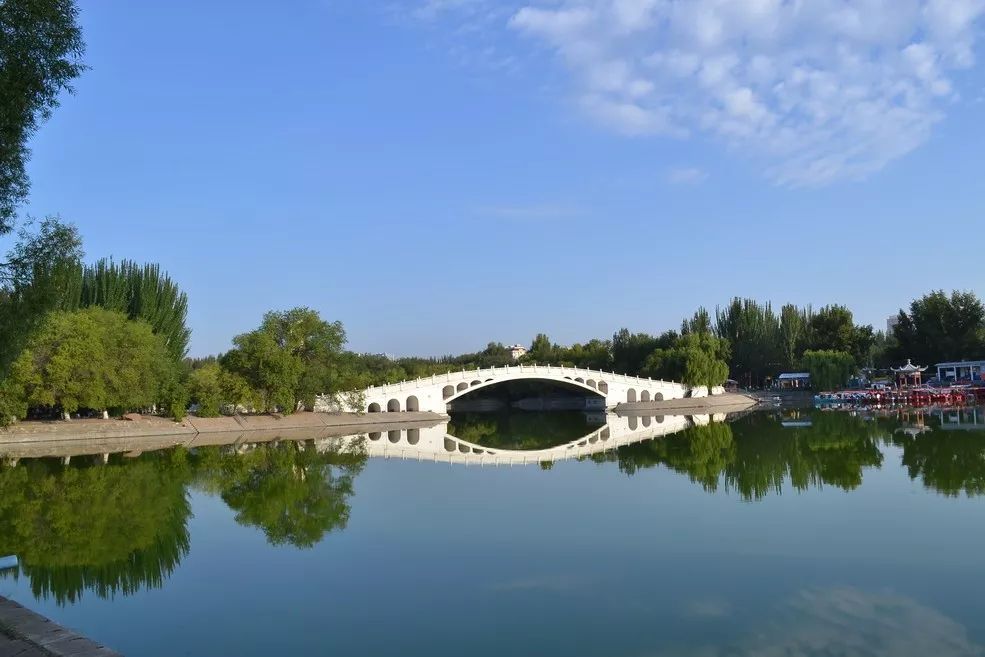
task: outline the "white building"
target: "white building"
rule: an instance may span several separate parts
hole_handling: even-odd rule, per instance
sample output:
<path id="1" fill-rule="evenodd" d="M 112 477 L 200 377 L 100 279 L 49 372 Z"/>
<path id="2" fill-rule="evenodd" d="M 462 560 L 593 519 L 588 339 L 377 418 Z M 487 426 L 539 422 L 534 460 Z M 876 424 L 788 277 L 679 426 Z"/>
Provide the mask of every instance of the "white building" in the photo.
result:
<path id="1" fill-rule="evenodd" d="M 515 344 L 508 347 L 510 350 L 512 359 L 515 361 L 519 359 L 527 353 L 527 348 L 519 344 Z"/>
<path id="2" fill-rule="evenodd" d="M 946 362 L 936 364 L 938 378 L 943 381 L 946 380 L 956 381 L 969 379 L 974 380 L 981 380 L 985 379 L 985 360 L 979 360 L 975 361 Z"/>

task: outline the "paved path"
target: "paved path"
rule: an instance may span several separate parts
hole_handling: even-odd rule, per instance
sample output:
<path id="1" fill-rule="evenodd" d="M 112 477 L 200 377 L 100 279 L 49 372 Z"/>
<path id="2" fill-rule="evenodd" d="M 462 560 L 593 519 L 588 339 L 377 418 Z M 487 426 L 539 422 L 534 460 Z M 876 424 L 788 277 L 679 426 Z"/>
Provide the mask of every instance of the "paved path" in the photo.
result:
<path id="1" fill-rule="evenodd" d="M 56 624 L 50 620 L 6 598 L 0 597 L 0 657 L 123 657 L 118 653 L 111 650 Z"/>

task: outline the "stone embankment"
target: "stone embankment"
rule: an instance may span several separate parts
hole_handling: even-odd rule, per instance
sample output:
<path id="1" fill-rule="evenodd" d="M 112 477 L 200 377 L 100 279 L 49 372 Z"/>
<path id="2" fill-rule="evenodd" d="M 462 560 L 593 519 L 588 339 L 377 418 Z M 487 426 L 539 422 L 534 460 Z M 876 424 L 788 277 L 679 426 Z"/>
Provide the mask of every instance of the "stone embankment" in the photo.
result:
<path id="1" fill-rule="evenodd" d="M 615 408 L 616 413 L 623 415 L 629 414 L 652 415 L 656 412 L 663 415 L 675 415 L 712 414 L 737 412 L 749 409 L 757 404 L 759 400 L 745 394 L 733 393 L 725 393 L 712 396 L 655 401 L 621 403 Z"/>
<path id="2" fill-rule="evenodd" d="M 190 416 L 179 422 L 152 416 L 143 416 L 130 420 L 110 420 L 92 419 L 65 421 L 24 421 L 0 430 L 0 456 L 14 458 L 50 455 L 54 453 L 69 457 L 76 453 L 72 446 L 78 446 L 77 454 L 132 452 L 135 456 L 141 451 L 179 446 L 192 447 L 198 444 L 232 444 L 245 441 L 258 442 L 274 440 L 286 435 L 296 440 L 320 438 L 380 430 L 395 424 L 429 426 L 446 419 L 443 415 L 420 412 L 408 412 L 372 415 L 349 413 L 334 414 L 304 412 L 289 415 L 237 416 L 213 418 L 199 418 Z"/>
<path id="3" fill-rule="evenodd" d="M 0 657 L 122 657 L 119 653 L 63 627 L 9 599 L 0 597 Z"/>

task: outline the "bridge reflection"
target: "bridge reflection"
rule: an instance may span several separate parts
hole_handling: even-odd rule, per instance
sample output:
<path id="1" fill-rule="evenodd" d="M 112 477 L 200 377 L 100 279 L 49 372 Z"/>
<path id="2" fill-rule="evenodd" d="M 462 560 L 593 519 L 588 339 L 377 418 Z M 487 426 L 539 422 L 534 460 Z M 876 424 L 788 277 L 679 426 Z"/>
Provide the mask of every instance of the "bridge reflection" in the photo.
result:
<path id="1" fill-rule="evenodd" d="M 532 464 L 582 458 L 624 446 L 680 432 L 694 426 L 705 425 L 712 421 L 725 421 L 725 415 L 674 415 L 658 416 L 622 415 L 610 413 L 604 415 L 604 423 L 582 436 L 559 445 L 541 449 L 519 450 L 485 446 L 456 436 L 449 432 L 449 422 L 442 422 L 428 426 L 393 427 L 358 435 L 331 437 L 315 441 L 319 449 L 337 450 L 358 441 L 365 441 L 367 455 L 371 457 L 400 458 L 483 465 L 503 465 Z"/>

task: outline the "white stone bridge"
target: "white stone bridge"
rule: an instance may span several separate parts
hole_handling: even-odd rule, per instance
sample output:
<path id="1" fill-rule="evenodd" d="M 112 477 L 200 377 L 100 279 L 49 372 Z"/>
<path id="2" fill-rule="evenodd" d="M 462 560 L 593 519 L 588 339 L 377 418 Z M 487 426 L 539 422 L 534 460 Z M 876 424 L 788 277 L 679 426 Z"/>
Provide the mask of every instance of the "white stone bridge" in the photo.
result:
<path id="1" fill-rule="evenodd" d="M 447 373 L 394 384 L 370 387 L 363 391 L 364 404 L 361 410 L 370 413 L 413 411 L 446 413 L 447 404 L 474 391 L 508 381 L 523 380 L 551 381 L 565 387 L 590 393 L 603 399 L 605 409 L 611 409 L 622 403 L 679 399 L 689 395 L 700 396 L 681 383 L 629 376 L 595 370 L 549 365 L 516 365 Z M 315 411 L 336 410 L 337 404 L 331 396 L 322 396 L 316 400 Z M 706 388 L 700 388 L 703 394 L 708 394 Z"/>
<path id="2" fill-rule="evenodd" d="M 393 428 L 359 435 L 326 438 L 314 441 L 320 450 L 344 449 L 364 443 L 369 457 L 398 458 L 480 465 L 521 465 L 581 458 L 627 445 L 676 433 L 693 426 L 707 424 L 711 421 L 725 421 L 725 415 L 710 416 L 706 415 L 688 416 L 681 415 L 649 416 L 607 414 L 604 424 L 581 437 L 558 446 L 537 450 L 515 450 L 485 447 L 448 434 L 448 423 L 418 427 Z"/>

